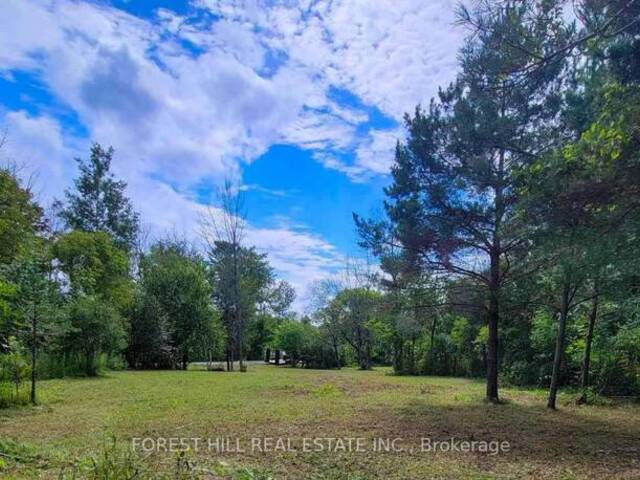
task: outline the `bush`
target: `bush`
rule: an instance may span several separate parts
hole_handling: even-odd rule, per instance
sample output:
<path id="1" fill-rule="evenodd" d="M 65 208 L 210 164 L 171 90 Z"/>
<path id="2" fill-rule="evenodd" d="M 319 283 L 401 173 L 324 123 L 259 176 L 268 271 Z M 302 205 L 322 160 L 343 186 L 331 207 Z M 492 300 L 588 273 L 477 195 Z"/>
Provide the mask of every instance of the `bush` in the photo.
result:
<path id="1" fill-rule="evenodd" d="M 74 354 L 77 358 L 81 358 L 84 363 L 84 373 L 88 376 L 96 376 L 102 368 L 106 367 L 106 360 L 110 354 L 118 354 L 126 345 L 126 337 L 123 320 L 117 310 L 110 305 L 104 300 L 96 296 L 78 296 L 72 300 L 69 306 L 69 316 L 70 328 L 65 337 L 66 350 Z"/>
<path id="2" fill-rule="evenodd" d="M 296 366 L 300 365 L 309 368 L 335 368 L 339 367 L 336 361 L 335 354 L 331 348 L 327 338 L 321 330 L 309 323 L 301 322 L 293 320 L 286 320 L 277 327 L 274 337 L 274 347 L 285 351 L 291 361 L 291 366 Z"/>
<path id="3" fill-rule="evenodd" d="M 29 395 L 28 388 L 22 388 L 29 379 L 31 374 L 31 370 L 29 362 L 22 347 L 13 336 L 8 341 L 8 352 L 0 355 L 0 408 L 5 408 L 12 405 L 21 405 L 29 402 Z"/>

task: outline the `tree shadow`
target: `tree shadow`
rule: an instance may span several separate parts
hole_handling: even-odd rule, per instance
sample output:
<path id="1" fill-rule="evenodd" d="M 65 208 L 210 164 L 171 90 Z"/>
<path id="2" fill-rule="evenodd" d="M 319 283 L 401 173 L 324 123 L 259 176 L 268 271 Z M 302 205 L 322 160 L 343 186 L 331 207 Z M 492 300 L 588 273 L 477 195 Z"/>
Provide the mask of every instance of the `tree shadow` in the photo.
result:
<path id="1" fill-rule="evenodd" d="M 453 455 L 466 455 L 465 460 L 484 467 L 498 466 L 502 463 L 519 463 L 537 466 L 561 464 L 568 468 L 589 472 L 597 478 L 640 478 L 640 417 L 636 408 L 603 409 L 588 407 L 567 407 L 553 412 L 541 404 L 523 404 L 513 400 L 497 405 L 479 401 L 466 405 L 435 405 L 427 398 L 423 400 L 413 400 L 401 407 L 396 418 L 385 417 L 377 426 L 388 434 L 392 432 L 406 438 L 428 438 L 433 441 L 467 440 L 509 442 L 509 451 L 493 455 L 449 452 Z M 622 476 L 610 476 L 614 472 Z"/>

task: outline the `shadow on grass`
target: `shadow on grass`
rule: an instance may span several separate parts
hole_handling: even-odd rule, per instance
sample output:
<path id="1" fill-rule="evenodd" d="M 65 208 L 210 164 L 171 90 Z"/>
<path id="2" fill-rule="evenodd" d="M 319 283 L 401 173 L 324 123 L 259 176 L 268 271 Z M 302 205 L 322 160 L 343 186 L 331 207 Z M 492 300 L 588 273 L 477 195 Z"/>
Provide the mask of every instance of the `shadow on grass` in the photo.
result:
<path id="1" fill-rule="evenodd" d="M 400 409 L 398 416 L 392 420 L 385 418 L 377 425 L 386 431 L 396 431 L 408 438 L 428 438 L 439 441 L 447 441 L 453 438 L 460 440 L 508 441 L 510 446 L 509 453 L 503 454 L 522 463 L 545 464 L 560 461 L 565 464 L 614 472 L 633 470 L 640 475 L 640 422 L 636 416 L 629 417 L 628 422 L 621 422 L 622 413 L 609 417 L 599 409 L 581 410 L 577 408 L 565 408 L 554 412 L 541 405 L 524 405 L 512 400 L 502 404 L 496 405 L 480 401 L 476 404 L 443 406 L 430 404 L 426 401 L 413 400 Z M 478 462 L 487 464 L 487 456 L 477 456 Z M 489 458 L 491 463 L 502 461 L 498 456 Z"/>

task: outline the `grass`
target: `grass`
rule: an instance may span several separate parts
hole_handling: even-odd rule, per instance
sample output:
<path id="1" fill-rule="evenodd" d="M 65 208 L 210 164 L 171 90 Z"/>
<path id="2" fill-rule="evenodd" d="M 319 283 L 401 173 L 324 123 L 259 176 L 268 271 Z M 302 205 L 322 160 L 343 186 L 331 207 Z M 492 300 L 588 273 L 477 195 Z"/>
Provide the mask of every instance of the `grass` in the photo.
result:
<path id="1" fill-rule="evenodd" d="M 252 365 L 246 374 L 198 371 L 114 372 L 102 378 L 52 380 L 41 383 L 41 406 L 0 411 L 0 478 L 58 478 L 61 469 L 88 464 L 94 478 L 124 478 L 128 476 L 114 467 L 109 475 L 95 471 L 111 468 L 109 453 L 120 459 L 118 468 L 127 472 L 127 462 L 139 462 L 142 454 L 144 467 L 178 479 L 181 465 L 191 472 L 204 472 L 202 478 L 383 479 L 583 479 L 640 479 L 640 409 L 637 405 L 575 406 L 568 396 L 561 397 L 559 411 L 547 411 L 542 391 L 503 389 L 504 405 L 494 405 L 483 402 L 483 382 L 451 378 L 391 376 L 385 368 L 364 372 L 348 369 L 337 371 L 305 370 Z M 238 442 L 246 451 L 221 453 L 203 444 L 185 453 L 141 452 L 131 459 L 132 437 L 168 438 L 228 439 L 232 447 Z M 492 455 L 481 452 L 425 452 L 420 449 L 422 437 L 433 441 L 460 440 L 509 441 L 510 451 Z M 322 440 L 325 452 L 302 452 L 304 438 L 366 438 L 363 451 L 326 452 L 329 440 Z M 251 451 L 251 438 L 258 438 L 263 449 L 267 437 L 275 448 L 276 438 L 290 439 L 292 451 Z M 398 439 L 399 452 L 375 452 L 370 444 L 375 438 Z"/>

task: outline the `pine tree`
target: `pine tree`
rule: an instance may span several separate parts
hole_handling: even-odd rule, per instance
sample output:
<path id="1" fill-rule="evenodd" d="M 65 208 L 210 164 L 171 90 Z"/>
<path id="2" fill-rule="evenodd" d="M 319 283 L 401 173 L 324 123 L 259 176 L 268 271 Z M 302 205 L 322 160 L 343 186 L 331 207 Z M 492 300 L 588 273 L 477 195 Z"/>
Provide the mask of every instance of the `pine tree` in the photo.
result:
<path id="1" fill-rule="evenodd" d="M 418 106 L 413 117 L 406 115 L 407 143 L 398 145 L 392 170 L 393 184 L 385 190 L 388 199 L 385 204 L 388 221 L 382 223 L 355 218 L 364 245 L 379 253 L 383 244 L 399 245 L 410 263 L 441 276 L 464 277 L 486 290 L 486 314 L 488 326 L 487 365 L 487 400 L 498 401 L 498 330 L 501 313 L 501 293 L 510 272 L 510 253 L 524 240 L 518 233 L 515 207 L 518 200 L 517 178 L 519 170 L 553 147 L 558 136 L 557 120 L 561 99 L 561 75 L 564 65 L 563 59 L 532 69 L 539 57 L 562 48 L 572 35 L 562 19 L 561 2 L 487 2 L 478 6 L 477 11 L 461 10 L 461 21 L 474 30 L 460 53 L 461 71 L 453 85 L 441 92 L 426 111 Z"/>
<path id="2" fill-rule="evenodd" d="M 131 202 L 125 195 L 126 183 L 115 179 L 110 170 L 114 152 L 113 148 L 104 149 L 98 143 L 94 143 L 91 148 L 91 154 L 88 161 L 77 158 L 80 174 L 74 183 L 76 188 L 65 190 L 66 205 L 59 201 L 55 202 L 54 207 L 68 228 L 89 232 L 103 231 L 113 236 L 118 246 L 130 250 L 133 246 L 137 236 L 139 224 L 139 216 L 133 209 Z"/>

